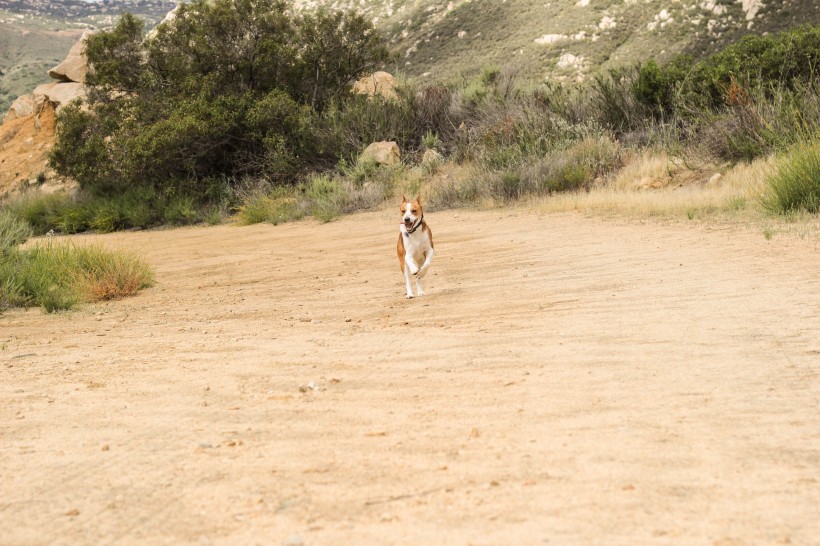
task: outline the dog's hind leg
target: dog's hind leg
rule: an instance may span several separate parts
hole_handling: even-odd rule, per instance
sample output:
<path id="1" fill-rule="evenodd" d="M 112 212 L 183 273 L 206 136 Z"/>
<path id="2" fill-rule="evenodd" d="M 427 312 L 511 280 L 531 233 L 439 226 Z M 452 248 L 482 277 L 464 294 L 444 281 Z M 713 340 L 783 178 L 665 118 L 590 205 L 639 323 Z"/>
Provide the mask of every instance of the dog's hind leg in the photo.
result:
<path id="1" fill-rule="evenodd" d="M 416 295 L 419 296 L 423 296 L 426 294 L 425 293 L 422 287 L 421 282 L 420 276 L 416 276 Z"/>

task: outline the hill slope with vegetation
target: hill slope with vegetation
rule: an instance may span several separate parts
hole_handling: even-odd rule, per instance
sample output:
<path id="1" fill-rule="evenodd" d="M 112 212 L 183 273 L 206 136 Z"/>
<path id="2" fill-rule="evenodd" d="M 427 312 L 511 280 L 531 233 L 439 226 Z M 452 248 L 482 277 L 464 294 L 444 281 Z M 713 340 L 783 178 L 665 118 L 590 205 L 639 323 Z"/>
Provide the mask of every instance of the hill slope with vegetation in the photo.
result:
<path id="1" fill-rule="evenodd" d="M 397 192 L 424 190 L 432 209 L 528 199 L 617 190 L 710 185 L 739 164 L 770 163 L 785 174 L 774 178 L 769 167 L 757 169 L 756 180 L 729 184 L 702 206 L 681 206 L 689 219 L 718 210 L 816 214 L 820 200 L 815 165 L 820 116 L 817 73 L 820 66 L 820 26 L 803 26 L 786 32 L 750 36 L 705 56 L 683 54 L 588 74 L 579 70 L 562 84 L 531 85 L 512 67 L 484 67 L 472 76 L 428 82 L 419 77 L 400 84 L 391 98 L 352 95 L 347 83 L 389 61 L 380 31 L 357 13 L 328 11 L 304 4 L 299 12 L 280 0 L 202 0 L 182 5 L 175 18 L 148 35 L 141 19 L 124 15 L 115 28 L 89 37 L 87 53 L 92 75 L 86 82 L 87 104 L 62 109 L 50 161 L 57 174 L 77 181 L 79 194 L 18 201 L 12 208 L 39 232 L 119 229 L 218 220 L 236 211 L 243 222 L 278 222 L 311 214 L 326 222 L 343 213 L 380 206 Z M 362 150 L 375 141 L 395 141 L 403 157 L 400 166 L 381 166 L 360 157 Z M 744 28 L 753 28 L 765 4 L 741 4 L 750 17 Z M 698 8 L 727 13 L 726 4 L 703 3 Z M 675 17 L 666 12 L 655 27 L 667 28 Z M 452 12 L 471 4 L 481 14 L 478 1 L 448 7 Z M 597 4 L 582 2 L 571 9 L 593 10 Z M 618 19 L 613 17 L 605 30 L 617 29 Z M 791 187 L 778 189 L 770 179 Z"/>
<path id="2" fill-rule="evenodd" d="M 303 11 L 322 7 L 360 10 L 383 32 L 397 59 L 387 67 L 423 81 L 450 80 L 492 65 L 516 68 L 520 80 L 532 84 L 583 79 L 603 68 L 612 68 L 652 58 L 664 61 L 683 51 L 698 57 L 717 51 L 745 35 L 778 32 L 803 24 L 820 24 L 820 0 L 555 0 L 548 2 L 537 0 L 498 1 L 494 0 L 302 0 L 294 3 Z M 0 111 L 4 111 L 15 98 L 47 80 L 45 71 L 64 55 L 84 28 L 111 28 L 120 14 L 128 12 L 142 18 L 150 29 L 176 4 L 170 0 L 120 0 L 101 2 L 50 2 L 27 0 L 1 0 L 0 13 Z"/>
<path id="3" fill-rule="evenodd" d="M 476 0 L 435 1 L 431 0 L 306 0 L 296 3 L 305 8 L 331 6 L 337 9 L 360 9 L 375 21 L 399 56 L 396 69 L 426 81 L 446 80 L 491 65 L 518 69 L 520 79 L 532 83 L 583 79 L 603 68 L 614 68 L 650 58 L 669 60 L 679 53 L 690 53 L 698 57 L 714 52 L 748 34 L 762 34 L 782 31 L 799 25 L 820 23 L 820 0 L 602 0 L 518 0 L 514 1 Z"/>

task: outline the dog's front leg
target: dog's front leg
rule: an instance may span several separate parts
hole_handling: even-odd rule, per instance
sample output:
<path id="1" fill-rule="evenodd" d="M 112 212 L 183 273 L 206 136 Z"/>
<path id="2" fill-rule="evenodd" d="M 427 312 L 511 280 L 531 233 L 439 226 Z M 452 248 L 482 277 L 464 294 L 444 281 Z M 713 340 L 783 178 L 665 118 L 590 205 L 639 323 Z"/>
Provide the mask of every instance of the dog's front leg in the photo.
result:
<path id="1" fill-rule="evenodd" d="M 403 269 L 406 285 L 406 298 L 410 299 L 414 297 L 413 295 L 410 275 L 409 271 L 409 267 L 406 265 Z"/>
<path id="2" fill-rule="evenodd" d="M 434 249 L 430 248 L 430 249 L 426 254 L 425 260 L 422 266 L 419 270 L 417 274 L 418 279 L 423 278 L 430 266 L 433 257 L 435 253 Z"/>
<path id="3" fill-rule="evenodd" d="M 417 276 L 419 269 L 412 257 L 408 252 L 405 256 L 405 263 L 406 265 L 405 272 L 407 275 L 408 269 L 410 274 Z"/>
<path id="4" fill-rule="evenodd" d="M 419 274 L 416 278 L 416 295 L 420 297 L 425 295 L 421 282 L 421 274 Z"/>

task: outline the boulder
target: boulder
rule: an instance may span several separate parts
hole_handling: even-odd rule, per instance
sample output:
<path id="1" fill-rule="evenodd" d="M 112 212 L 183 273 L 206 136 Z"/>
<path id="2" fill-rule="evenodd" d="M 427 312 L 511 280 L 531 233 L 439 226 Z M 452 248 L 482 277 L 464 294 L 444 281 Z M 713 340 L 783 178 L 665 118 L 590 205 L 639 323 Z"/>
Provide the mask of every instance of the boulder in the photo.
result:
<path id="1" fill-rule="evenodd" d="M 395 78 L 389 73 L 382 71 L 378 71 L 372 74 L 362 77 L 353 84 L 352 92 L 356 94 L 363 94 L 371 97 L 379 95 L 386 99 L 396 99 L 397 95 L 395 91 L 396 83 Z"/>
<path id="2" fill-rule="evenodd" d="M 439 152 L 434 149 L 427 149 L 424 153 L 422 157 L 422 164 L 429 164 L 437 162 L 441 162 L 443 160 L 443 156 Z"/>
<path id="3" fill-rule="evenodd" d="M 362 153 L 359 158 L 359 161 L 368 162 L 373 162 L 377 164 L 392 165 L 400 164 L 400 151 L 396 141 L 384 141 L 382 142 L 375 142 L 369 145 Z"/>
<path id="4" fill-rule="evenodd" d="M 168 12 L 164 18 L 160 23 L 147 33 L 146 38 L 148 40 L 152 40 L 157 36 L 159 27 L 165 24 L 172 25 L 177 16 L 177 13 L 179 9 L 181 4 L 177 4 L 172 10 Z"/>
<path id="5" fill-rule="evenodd" d="M 34 113 L 35 107 L 35 99 L 33 94 L 27 94 L 19 97 L 14 101 L 3 119 L 3 123 L 6 123 L 18 118 L 31 115 Z"/>
<path id="6" fill-rule="evenodd" d="M 33 92 L 35 104 L 41 104 L 45 101 L 52 103 L 58 112 L 64 106 L 76 98 L 84 98 L 86 94 L 83 83 L 68 82 L 66 83 L 56 82 L 39 85 Z"/>
<path id="7" fill-rule="evenodd" d="M 68 55 L 60 64 L 48 71 L 48 75 L 52 78 L 61 82 L 71 82 L 84 83 L 88 68 L 85 56 L 85 44 L 87 37 L 91 34 L 90 31 L 85 31 L 79 41 L 75 43 L 69 51 Z"/>

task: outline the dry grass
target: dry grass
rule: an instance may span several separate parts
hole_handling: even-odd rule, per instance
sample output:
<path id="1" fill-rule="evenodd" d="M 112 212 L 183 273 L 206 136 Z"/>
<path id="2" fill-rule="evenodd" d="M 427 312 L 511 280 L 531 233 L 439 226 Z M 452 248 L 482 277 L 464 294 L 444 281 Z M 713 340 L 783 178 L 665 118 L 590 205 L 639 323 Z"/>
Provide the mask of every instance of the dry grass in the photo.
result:
<path id="1" fill-rule="evenodd" d="M 16 250 L 0 259 L 0 301 L 5 307 L 22 306 L 41 306 L 48 312 L 69 309 L 80 303 L 122 298 L 133 294 L 154 284 L 154 275 L 150 266 L 134 255 L 120 251 L 110 251 L 98 246 L 82 246 L 70 243 L 54 243 L 49 239 L 29 247 Z"/>
<path id="2" fill-rule="evenodd" d="M 641 159 L 630 164 L 615 176 L 609 183 L 586 192 L 566 194 L 555 194 L 539 202 L 538 209 L 545 211 L 578 211 L 616 214 L 642 218 L 651 217 L 662 217 L 695 219 L 718 213 L 761 215 L 762 211 L 759 202 L 765 183 L 766 174 L 771 168 L 773 159 L 762 159 L 749 164 L 737 165 L 715 181 L 704 181 L 682 185 L 672 185 L 673 178 L 687 178 L 686 173 L 677 172 L 675 177 L 664 153 L 657 156 L 644 155 Z"/>
<path id="3" fill-rule="evenodd" d="M 663 151 L 657 151 L 646 150 L 641 155 L 635 154 L 626 157 L 625 165 L 614 177 L 609 184 L 611 188 L 622 191 L 631 190 L 641 190 L 667 187 L 672 181 L 672 172 L 674 168 L 670 163 L 667 153 Z"/>
<path id="4" fill-rule="evenodd" d="M 95 301 L 119 299 L 132 295 L 144 288 L 153 285 L 154 279 L 151 269 L 140 259 L 130 254 L 122 252 L 110 252 L 98 247 L 88 247 L 85 252 L 88 257 L 83 268 L 73 274 L 79 290 L 85 292 L 85 301 Z"/>
<path id="5" fill-rule="evenodd" d="M 639 220 L 678 221 L 698 221 L 725 224 L 743 224 L 759 230 L 767 239 L 777 234 L 809 238 L 820 237 L 820 217 L 802 212 L 777 218 L 767 214 L 761 202 L 766 190 L 767 178 L 777 165 L 778 159 L 771 157 L 757 160 L 749 164 L 738 164 L 713 179 L 719 169 L 714 166 L 710 169 L 688 170 L 668 157 L 665 152 L 647 153 L 627 158 L 625 167 L 588 191 L 568 192 L 557 192 L 547 196 L 532 196 L 521 201 L 526 206 L 541 212 L 574 212 Z M 455 169 L 448 163 L 442 169 L 450 175 L 445 180 L 438 177 L 426 181 L 421 191 L 435 195 L 449 188 L 457 189 L 462 193 L 469 189 L 474 178 L 468 168 Z M 509 205 L 508 202 L 482 197 L 476 190 L 453 206 L 471 206 L 481 208 L 492 208 Z M 437 208 L 450 208 L 442 203 L 436 203 Z"/>

